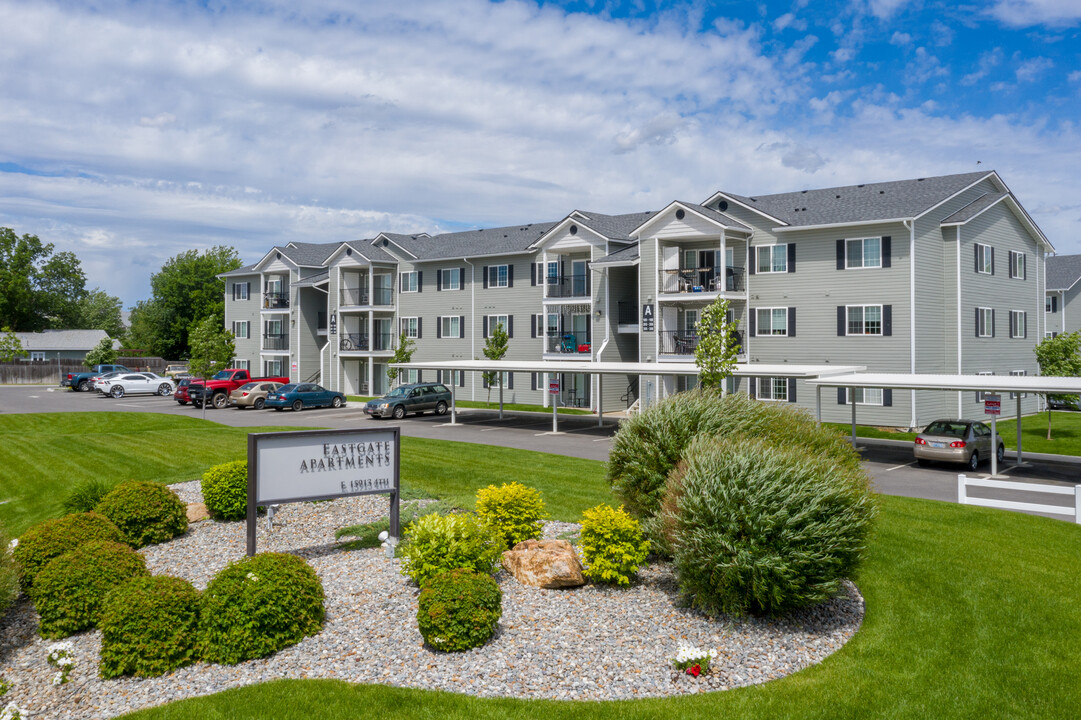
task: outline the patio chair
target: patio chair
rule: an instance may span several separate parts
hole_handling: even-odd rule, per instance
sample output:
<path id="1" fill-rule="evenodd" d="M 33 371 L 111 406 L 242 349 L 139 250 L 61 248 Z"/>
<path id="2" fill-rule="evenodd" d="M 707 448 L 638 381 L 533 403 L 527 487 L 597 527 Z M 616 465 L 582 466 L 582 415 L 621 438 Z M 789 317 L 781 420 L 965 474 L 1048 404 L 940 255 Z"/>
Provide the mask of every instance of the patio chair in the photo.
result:
<path id="1" fill-rule="evenodd" d="M 560 352 L 565 353 L 574 353 L 577 349 L 577 345 L 575 335 L 571 334 L 566 334 L 562 336 L 560 348 Z"/>

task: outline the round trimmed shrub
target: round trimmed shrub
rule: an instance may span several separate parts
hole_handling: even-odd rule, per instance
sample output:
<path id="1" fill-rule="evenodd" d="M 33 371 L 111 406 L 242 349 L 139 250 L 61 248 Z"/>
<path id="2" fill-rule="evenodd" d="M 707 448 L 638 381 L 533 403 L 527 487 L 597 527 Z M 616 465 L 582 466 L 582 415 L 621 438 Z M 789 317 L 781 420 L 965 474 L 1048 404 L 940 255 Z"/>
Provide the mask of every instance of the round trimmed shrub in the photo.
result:
<path id="1" fill-rule="evenodd" d="M 247 460 L 241 460 L 213 466 L 204 473 L 201 479 L 201 488 L 203 499 L 211 516 L 218 520 L 232 521 L 245 518 L 247 510 L 247 493 L 248 483 Z"/>
<path id="2" fill-rule="evenodd" d="M 29 591 L 37 575 L 50 561 L 71 550 L 97 540 L 122 542 L 122 535 L 114 523 L 103 515 L 93 512 L 70 515 L 41 522 L 25 530 L 12 554 L 18 568 L 20 582 L 24 591 Z"/>
<path id="3" fill-rule="evenodd" d="M 664 503 L 663 524 L 672 548 L 679 587 L 691 604 L 709 614 L 777 614 L 836 596 L 842 580 L 856 569 L 863 556 L 875 511 L 866 474 L 825 456 L 810 454 L 802 446 L 780 446 L 761 439 L 736 436 L 722 440 L 704 436 L 693 442 L 680 469 L 670 478 Z"/>
<path id="4" fill-rule="evenodd" d="M 126 675 L 141 677 L 159 676 L 196 661 L 199 609 L 199 593 L 187 580 L 169 576 L 133 578 L 108 594 L 103 604 L 99 626 L 102 632 L 99 673 L 105 679 Z"/>
<path id="5" fill-rule="evenodd" d="M 188 528 L 186 506 L 172 490 L 162 484 L 144 481 L 128 481 L 118 485 L 101 500 L 96 510 L 110 519 L 120 530 L 124 541 L 136 548 L 167 541 L 186 532 Z"/>
<path id="6" fill-rule="evenodd" d="M 586 565 L 583 575 L 595 581 L 627 586 L 649 554 L 650 542 L 643 539 L 639 522 L 626 513 L 622 506 L 616 510 L 605 504 L 584 511 L 579 543 Z"/>
<path id="7" fill-rule="evenodd" d="M 491 485 L 478 491 L 476 503 L 477 515 L 497 529 L 503 537 L 507 548 L 511 548 L 523 540 L 540 538 L 543 522 L 547 515 L 539 492 L 515 481 L 498 487 Z"/>
<path id="8" fill-rule="evenodd" d="M 490 575 L 496 571 L 506 547 L 504 538 L 499 531 L 474 514 L 459 514 L 441 515 L 433 513 L 418 518 L 414 521 L 407 537 L 400 547 L 400 554 L 403 559 L 402 572 L 422 587 L 436 575 L 458 568 L 468 568 L 477 572 Z"/>
<path id="9" fill-rule="evenodd" d="M 420 593 L 417 619 L 420 631 L 426 642 L 435 649 L 443 651 L 462 651 L 483 645 L 493 636 L 502 613 L 500 588 L 491 576 L 465 568 L 459 568 L 434 576 Z"/>
<path id="10" fill-rule="evenodd" d="M 29 593 L 40 616 L 39 632 L 43 638 L 62 638 L 82 630 L 96 626 L 100 618 L 102 604 L 107 593 L 130 578 L 149 574 L 143 556 L 128 546 L 117 542 L 95 540 L 51 560 L 38 574 Z"/>
<path id="11" fill-rule="evenodd" d="M 323 587 L 315 571 L 299 556 L 281 553 L 261 553 L 229 564 L 211 580 L 201 598 L 199 630 L 199 654 L 205 661 L 231 664 L 266 656 L 319 632 L 322 628 L 325 614 Z"/>

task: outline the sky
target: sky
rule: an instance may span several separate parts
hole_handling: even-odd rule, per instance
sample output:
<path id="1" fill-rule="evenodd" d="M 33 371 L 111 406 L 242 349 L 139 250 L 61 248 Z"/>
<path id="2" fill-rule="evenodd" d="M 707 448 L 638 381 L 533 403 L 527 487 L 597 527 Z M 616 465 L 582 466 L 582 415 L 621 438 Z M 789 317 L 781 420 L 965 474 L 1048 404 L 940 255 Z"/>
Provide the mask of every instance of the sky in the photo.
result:
<path id="1" fill-rule="evenodd" d="M 576 208 L 614 214 L 659 209 L 675 199 L 700 202 L 718 190 L 750 195 L 992 169 L 997 171 L 1061 254 L 1081 253 L 1081 7 L 1079 0 L 1000 0 L 949 2 L 918 0 L 651 2 L 424 0 L 394 3 L 353 0 L 152 2 L 0 1 L 0 196 L 0 224 L 77 253 L 89 281 L 130 305 L 149 296 L 150 276 L 169 258 L 188 249 L 231 244 L 247 264 L 288 241 L 335 242 L 371 237 L 381 231 L 428 233 L 560 219 Z"/>

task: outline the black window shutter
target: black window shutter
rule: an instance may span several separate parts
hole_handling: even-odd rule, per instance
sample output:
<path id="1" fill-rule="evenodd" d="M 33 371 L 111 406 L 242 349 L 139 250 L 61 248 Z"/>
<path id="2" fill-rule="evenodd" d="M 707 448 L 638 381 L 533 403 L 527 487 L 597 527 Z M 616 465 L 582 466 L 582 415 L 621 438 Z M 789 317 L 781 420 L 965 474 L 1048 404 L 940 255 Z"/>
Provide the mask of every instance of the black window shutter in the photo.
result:
<path id="1" fill-rule="evenodd" d="M 838 239 L 836 242 L 836 269 L 841 270 L 845 269 L 845 239 Z"/>
<path id="2" fill-rule="evenodd" d="M 531 390 L 537 390 L 537 373 L 530 373 L 531 381 Z"/>
<path id="3" fill-rule="evenodd" d="M 417 271 L 417 293 L 422 292 L 423 284 L 423 275 L 422 271 Z"/>
<path id="4" fill-rule="evenodd" d="M 749 326 L 750 336 L 756 336 L 756 310 L 752 309 L 749 312 Z"/>
<path id="5" fill-rule="evenodd" d="M 440 339 L 442 336 L 441 332 L 442 328 L 442 322 L 441 324 L 442 317 L 437 315 L 437 339 Z"/>
<path id="6" fill-rule="evenodd" d="M 513 287 L 514 281 L 514 264 L 508 264 L 507 269 L 507 273 L 508 287 Z"/>
<path id="7" fill-rule="evenodd" d="M 796 307 L 788 307 L 788 324 L 787 333 L 788 337 L 796 337 Z"/>
<path id="8" fill-rule="evenodd" d="M 537 317 L 534 313 L 531 316 L 531 338 L 537 338 Z"/>
<path id="9" fill-rule="evenodd" d="M 1022 279 L 1027 281 L 1027 256 L 1023 253 L 1019 254 L 1024 260 Z"/>
<path id="10" fill-rule="evenodd" d="M 884 236 L 881 240 L 882 268 L 890 268 L 892 265 L 891 252 L 892 240 L 891 236 Z"/>
<path id="11" fill-rule="evenodd" d="M 991 273 L 993 275 L 995 275 L 995 255 L 994 248 L 993 245 L 990 249 Z"/>
<path id="12" fill-rule="evenodd" d="M 748 250 L 748 274 L 756 274 L 757 256 L 757 248 L 752 246 Z"/>
<path id="13" fill-rule="evenodd" d="M 979 259 L 980 251 L 980 244 L 974 245 L 975 263 L 975 268 L 976 272 L 980 272 L 981 269 L 980 264 L 980 257 Z"/>
<path id="14" fill-rule="evenodd" d="M 796 401 L 796 378 L 788 378 L 788 402 L 795 403 Z"/>
<path id="15" fill-rule="evenodd" d="M 513 338 L 513 315 L 508 315 L 507 324 L 508 322 L 507 331 L 508 338 Z"/>
<path id="16" fill-rule="evenodd" d="M 795 273 L 796 255 L 796 248 L 795 244 L 791 242 L 787 244 L 787 272 L 791 273 Z"/>
<path id="17" fill-rule="evenodd" d="M 506 385 L 507 389 L 514 389 L 514 372 L 509 372 L 505 374 L 507 382 Z"/>
<path id="18" fill-rule="evenodd" d="M 884 305 L 882 311 L 882 318 L 883 322 L 882 333 L 885 336 L 892 336 L 892 305 Z"/>
<path id="19" fill-rule="evenodd" d="M 1060 299 L 1056 296 L 1052 296 L 1052 312 L 1057 314 L 1058 310 L 1058 299 Z"/>
<path id="20" fill-rule="evenodd" d="M 422 375 L 422 370 L 418 369 L 417 372 L 417 381 L 418 383 L 423 382 Z"/>
<path id="21" fill-rule="evenodd" d="M 417 339 L 421 339 L 422 335 L 422 318 L 418 316 L 417 321 Z"/>
<path id="22" fill-rule="evenodd" d="M 530 263 L 531 277 L 531 286 L 536 286 L 537 282 L 536 281 L 536 270 L 537 268 L 536 263 Z"/>
<path id="23" fill-rule="evenodd" d="M 442 291 L 442 269 L 437 272 L 437 291 Z"/>
<path id="24" fill-rule="evenodd" d="M 488 266 L 482 266 L 482 276 L 483 288 L 486 289 L 488 288 Z"/>
<path id="25" fill-rule="evenodd" d="M 464 380 L 465 376 L 465 372 L 463 371 L 459 371 L 459 378 L 458 376 L 459 381 L 458 383 L 459 387 L 464 387 L 465 385 Z"/>
<path id="26" fill-rule="evenodd" d="M 757 378 L 749 378 L 748 383 L 749 383 L 748 387 L 749 395 L 753 398 L 757 397 Z"/>
<path id="27" fill-rule="evenodd" d="M 883 390 L 883 407 L 892 407 L 892 389 L 887 388 Z"/>
<path id="28" fill-rule="evenodd" d="M 400 334 L 406 332 L 406 322 L 405 318 L 400 318 Z"/>
<path id="29" fill-rule="evenodd" d="M 459 338 L 465 338 L 464 329 L 464 316 L 459 316 Z"/>
<path id="30" fill-rule="evenodd" d="M 482 374 L 482 389 L 486 389 L 490 386 L 489 385 L 486 374 Z"/>
<path id="31" fill-rule="evenodd" d="M 838 387 L 837 390 L 837 405 L 846 405 L 846 388 Z"/>
<path id="32" fill-rule="evenodd" d="M 837 306 L 836 310 L 837 312 L 837 336 L 846 336 L 846 306 Z"/>
<path id="33" fill-rule="evenodd" d="M 459 268 L 459 289 L 464 289 L 465 283 L 465 268 Z"/>
<path id="34" fill-rule="evenodd" d="M 977 307 L 975 311 L 975 336 L 980 338 L 980 325 L 981 313 L 980 308 Z"/>
<path id="35" fill-rule="evenodd" d="M 489 333 L 489 316 L 483 316 L 482 321 L 482 328 L 483 326 L 482 337 L 487 340 Z"/>
<path id="36" fill-rule="evenodd" d="M 991 314 L 991 338 L 995 337 L 995 311 L 996 310 L 992 309 Z"/>
<path id="37" fill-rule="evenodd" d="M 1028 337 L 1028 329 L 1027 314 L 1027 310 L 1021 314 L 1024 320 L 1024 332 L 1023 336 L 1026 340 Z"/>

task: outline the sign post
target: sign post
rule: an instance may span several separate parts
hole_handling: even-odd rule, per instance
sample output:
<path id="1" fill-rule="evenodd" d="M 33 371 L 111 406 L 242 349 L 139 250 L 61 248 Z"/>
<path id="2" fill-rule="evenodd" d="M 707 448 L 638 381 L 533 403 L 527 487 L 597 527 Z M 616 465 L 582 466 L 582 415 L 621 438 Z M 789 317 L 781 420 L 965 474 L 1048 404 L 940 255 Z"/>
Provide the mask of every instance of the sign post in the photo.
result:
<path id="1" fill-rule="evenodd" d="M 991 450 L 992 476 L 998 476 L 997 457 L 998 452 L 997 431 L 997 416 L 1001 414 L 1001 396 L 996 394 L 984 394 L 984 401 L 985 406 L 984 410 L 985 414 L 991 417 Z"/>
<path id="2" fill-rule="evenodd" d="M 557 376 L 552 376 L 556 379 L 551 379 L 549 382 L 549 394 L 551 395 L 553 419 L 552 433 L 558 432 L 557 408 L 558 402 L 558 397 L 560 393 L 560 384 Z"/>
<path id="3" fill-rule="evenodd" d="M 251 433 L 248 437 L 247 556 L 255 555 L 256 549 L 257 507 L 372 494 L 390 494 L 390 544 L 396 544 L 400 534 L 400 427 L 346 430 Z"/>

